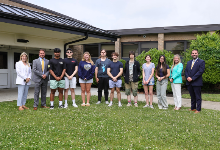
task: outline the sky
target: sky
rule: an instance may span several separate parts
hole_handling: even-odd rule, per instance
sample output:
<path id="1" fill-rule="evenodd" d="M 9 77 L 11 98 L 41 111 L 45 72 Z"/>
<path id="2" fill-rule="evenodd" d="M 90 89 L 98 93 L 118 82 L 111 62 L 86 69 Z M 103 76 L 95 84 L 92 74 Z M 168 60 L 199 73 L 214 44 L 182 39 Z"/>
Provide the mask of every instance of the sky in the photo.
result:
<path id="1" fill-rule="evenodd" d="M 84 22 L 96 27 L 106 30 L 124 29 L 141 28 L 161 27 L 172 26 L 198 25 L 215 24 L 220 24 L 219 9 L 220 4 L 220 0 L 24 0 L 24 1 L 43 7 L 47 8 L 60 13 L 71 17 Z"/>

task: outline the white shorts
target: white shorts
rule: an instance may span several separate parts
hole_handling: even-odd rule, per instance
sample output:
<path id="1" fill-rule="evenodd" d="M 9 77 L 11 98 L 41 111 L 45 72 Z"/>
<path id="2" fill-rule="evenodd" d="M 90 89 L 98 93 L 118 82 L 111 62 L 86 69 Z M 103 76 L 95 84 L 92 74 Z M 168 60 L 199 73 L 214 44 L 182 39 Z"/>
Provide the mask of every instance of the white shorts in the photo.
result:
<path id="1" fill-rule="evenodd" d="M 93 78 L 88 80 L 84 80 L 80 78 L 79 79 L 79 83 L 93 83 Z"/>
<path id="2" fill-rule="evenodd" d="M 66 77 L 64 77 L 65 81 L 65 88 L 63 89 L 68 89 L 69 87 L 72 88 L 76 88 L 76 77 L 74 77 L 70 80 Z"/>

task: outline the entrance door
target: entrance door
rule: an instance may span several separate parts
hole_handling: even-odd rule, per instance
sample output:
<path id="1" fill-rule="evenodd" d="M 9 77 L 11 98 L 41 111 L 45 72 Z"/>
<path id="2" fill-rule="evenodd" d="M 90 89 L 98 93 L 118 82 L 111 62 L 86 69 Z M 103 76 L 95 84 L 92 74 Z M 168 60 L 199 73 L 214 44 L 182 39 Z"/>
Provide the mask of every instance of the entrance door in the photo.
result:
<path id="1" fill-rule="evenodd" d="M 8 52 L 6 50 L 2 49 L 0 49 L 0 88 L 10 88 L 10 72 L 8 66 Z"/>

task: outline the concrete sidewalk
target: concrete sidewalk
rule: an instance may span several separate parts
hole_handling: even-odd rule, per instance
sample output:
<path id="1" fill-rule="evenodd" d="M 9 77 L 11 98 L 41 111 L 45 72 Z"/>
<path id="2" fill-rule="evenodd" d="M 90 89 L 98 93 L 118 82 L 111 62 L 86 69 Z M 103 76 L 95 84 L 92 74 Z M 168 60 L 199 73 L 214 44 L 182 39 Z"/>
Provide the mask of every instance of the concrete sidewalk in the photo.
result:
<path id="1" fill-rule="evenodd" d="M 13 88 L 9 89 L 0 89 L 0 102 L 7 101 L 17 100 L 17 88 Z M 202 101 L 202 108 L 208 109 L 219 110 L 220 112 L 220 102 Z M 182 106 L 186 107 L 190 107 L 191 105 L 191 101 L 190 99 L 186 99 L 182 98 Z M 34 98 L 34 89 L 32 86 L 30 89 L 29 87 L 28 98 Z M 167 101 L 169 105 L 174 105 L 173 97 L 167 97 Z M 145 101 L 145 95 L 143 94 L 138 94 L 138 100 L 141 101 Z M 97 88 L 91 88 L 91 94 L 94 95 L 98 95 L 97 90 Z M 81 95 L 81 90 L 79 86 L 75 89 L 76 96 L 77 95 Z M 125 94 L 125 92 L 121 92 L 121 95 L 122 99 L 127 99 L 127 97 Z M 156 103 L 158 102 L 157 97 L 158 96 L 154 95 L 153 102 Z M 50 95 L 50 89 L 48 86 L 47 97 L 51 96 Z M 115 93 L 115 99 L 117 96 L 115 91 Z M 58 92 L 56 92 L 56 97 L 58 94 Z M 69 90 L 69 94 L 70 96 L 70 92 Z M 132 99 L 133 101 L 133 97 L 132 95 Z M 104 93 L 103 94 L 104 96 Z"/>

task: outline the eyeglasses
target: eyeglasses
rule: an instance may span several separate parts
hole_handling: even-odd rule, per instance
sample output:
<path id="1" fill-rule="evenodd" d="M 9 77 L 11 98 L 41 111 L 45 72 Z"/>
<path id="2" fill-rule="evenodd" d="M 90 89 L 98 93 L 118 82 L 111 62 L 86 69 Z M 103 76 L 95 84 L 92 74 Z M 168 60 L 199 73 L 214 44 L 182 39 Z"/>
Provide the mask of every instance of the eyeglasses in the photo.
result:
<path id="1" fill-rule="evenodd" d="M 65 52 L 68 53 L 73 53 L 69 51 L 70 52 Z"/>
<path id="2" fill-rule="evenodd" d="M 103 53 L 107 53 L 105 52 L 100 52 Z"/>

